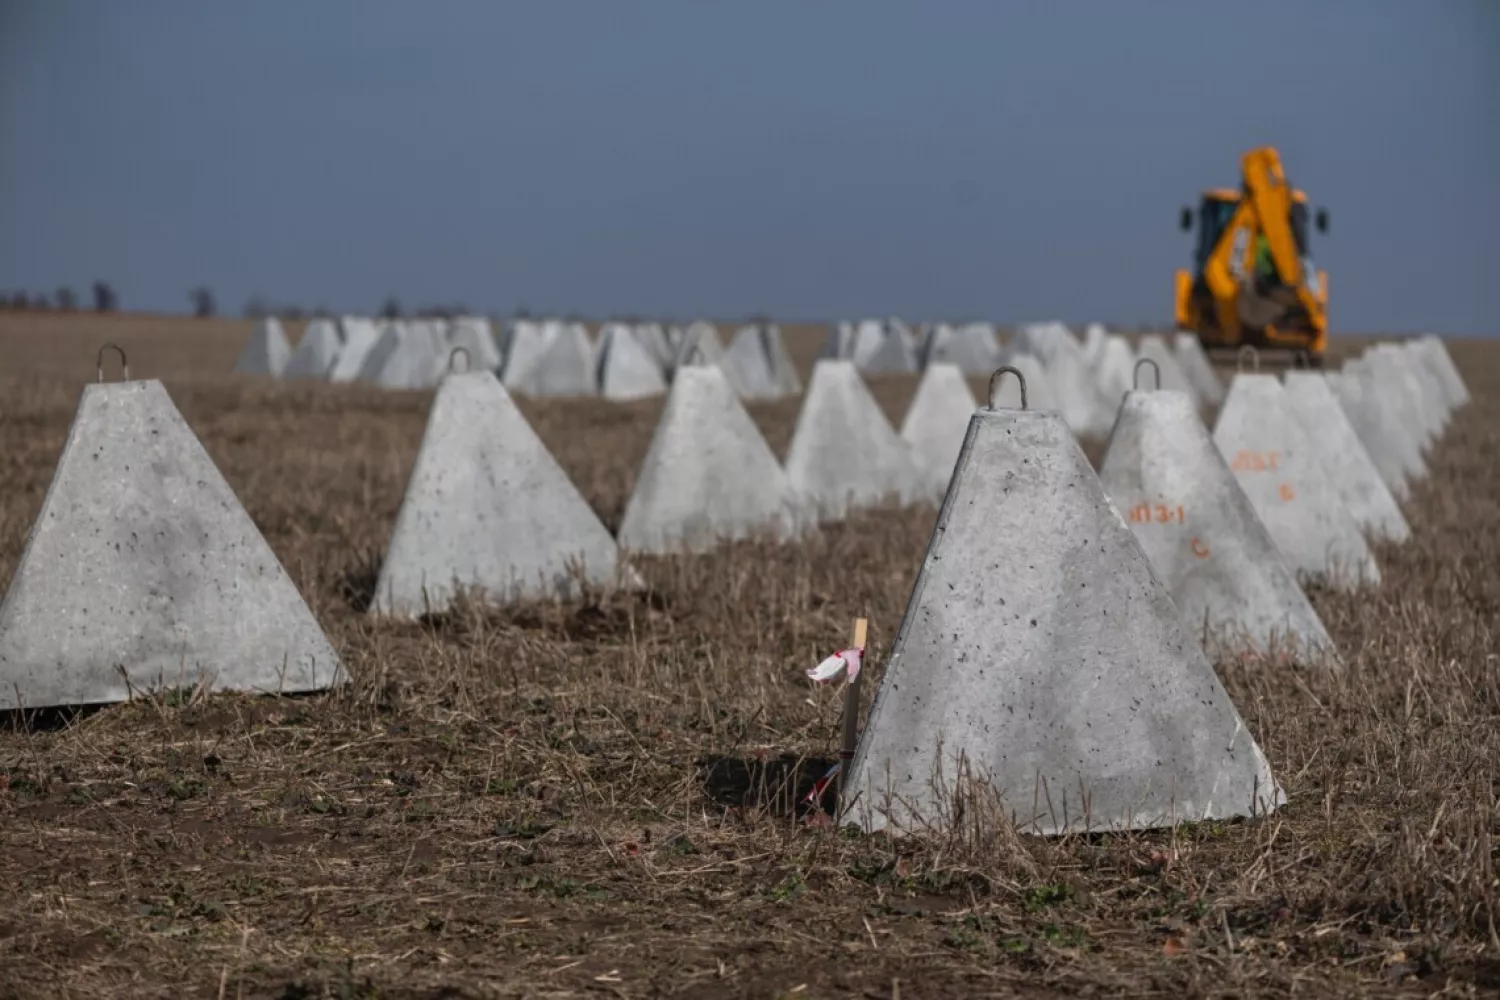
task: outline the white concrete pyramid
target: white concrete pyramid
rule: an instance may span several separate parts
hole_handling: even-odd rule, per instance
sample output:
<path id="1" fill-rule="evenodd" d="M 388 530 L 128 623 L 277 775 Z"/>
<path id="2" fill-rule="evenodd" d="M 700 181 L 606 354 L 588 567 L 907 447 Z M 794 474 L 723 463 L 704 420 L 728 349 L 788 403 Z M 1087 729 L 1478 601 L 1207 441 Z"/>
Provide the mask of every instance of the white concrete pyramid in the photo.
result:
<path id="1" fill-rule="evenodd" d="M 746 398 L 751 394 L 745 378 L 735 360 L 726 353 L 716 327 L 704 321 L 696 321 L 688 327 L 679 346 L 673 365 L 674 372 L 680 368 L 692 365 L 715 365 L 721 368 L 730 384 L 741 398 Z"/>
<path id="2" fill-rule="evenodd" d="M 440 356 L 423 328 L 392 323 L 384 332 L 366 356 L 359 375 L 360 380 L 383 388 L 399 390 L 429 389 L 435 382 L 446 355 Z"/>
<path id="3" fill-rule="evenodd" d="M 998 366 L 1000 354 L 992 327 L 982 324 L 970 324 L 959 328 L 945 324 L 937 324 L 927 333 L 921 354 L 921 363 L 924 368 L 933 364 L 946 363 L 957 365 L 965 374 L 987 376 Z"/>
<path id="4" fill-rule="evenodd" d="M 1059 415 L 1011 410 L 979 410 L 974 417 L 847 778 L 846 820 L 864 828 L 903 831 L 945 821 L 962 759 L 971 775 L 993 788 L 1021 831 L 1045 834 L 1159 827 L 1182 821 L 1262 814 L 1285 800 L 1260 749 Z"/>
<path id="5" fill-rule="evenodd" d="M 1288 653 L 1310 661 L 1337 664 L 1334 646 L 1320 620 L 1235 477 L 1213 443 L 1191 396 L 1173 391 L 1133 391 L 1126 396 L 1098 473 L 1105 490 L 1131 529 L 1175 603 L 1190 633 L 1204 641 L 1205 650 L 1212 658 Z"/>
<path id="6" fill-rule="evenodd" d="M 800 504 L 816 510 L 824 519 L 842 519 L 853 508 L 874 505 L 892 499 L 905 505 L 925 495 L 923 478 L 909 447 L 893 430 L 851 361 L 824 360 L 816 362 L 788 452 L 786 471 Z"/>
<path id="7" fill-rule="evenodd" d="M 445 372 L 453 349 L 460 348 L 468 355 L 470 370 L 498 371 L 503 361 L 488 320 L 481 317 L 460 317 L 450 325 L 440 355 Z"/>
<path id="8" fill-rule="evenodd" d="M 1366 541 L 1294 415 L 1279 381 L 1273 374 L 1236 374 L 1215 426 L 1213 439 L 1290 568 L 1331 586 L 1343 588 L 1380 583 L 1380 571 Z"/>
<path id="9" fill-rule="evenodd" d="M 594 350 L 585 328 L 578 323 L 549 323 L 545 329 L 545 345 L 512 380 L 510 364 L 506 365 L 504 384 L 515 391 L 534 397 L 573 396 L 594 396 L 598 389 L 594 365 Z M 519 346 L 512 344 L 512 352 Z"/>
<path id="10" fill-rule="evenodd" d="M 1100 409 L 1112 422 L 1126 394 L 1131 391 L 1134 384 L 1135 357 L 1133 349 L 1123 336 L 1112 334 L 1107 336 L 1099 349 L 1097 357 L 1091 365 L 1091 378 L 1098 392 Z"/>
<path id="11" fill-rule="evenodd" d="M 623 549 L 649 553 L 706 552 L 723 542 L 765 533 L 784 540 L 796 534 L 801 524 L 789 480 L 719 367 L 693 364 L 678 371 L 622 520 L 618 540 Z"/>
<path id="12" fill-rule="evenodd" d="M 345 317 L 342 322 L 343 332 L 343 343 L 327 375 L 330 382 L 347 383 L 357 379 L 366 358 L 380 338 L 380 333 L 372 321 L 355 317 Z"/>
<path id="13" fill-rule="evenodd" d="M 1430 334 L 1422 337 L 1420 341 L 1430 366 L 1436 370 L 1445 387 L 1450 405 L 1455 408 L 1463 406 L 1470 402 L 1470 394 L 1453 360 L 1441 338 Z"/>
<path id="14" fill-rule="evenodd" d="M 1382 424 L 1402 465 L 1403 472 L 1408 481 L 1426 480 L 1429 473 L 1423 454 L 1425 437 L 1403 386 L 1387 366 L 1376 364 L 1372 358 L 1365 357 L 1347 362 L 1344 367 L 1345 374 L 1358 380 L 1362 399 L 1369 408 L 1385 411 Z M 1356 430 L 1363 432 L 1357 423 Z"/>
<path id="15" fill-rule="evenodd" d="M 930 498 L 937 502 L 946 493 L 949 480 L 961 449 L 970 418 L 977 407 L 962 370 L 957 364 L 934 362 L 926 367 L 901 426 L 900 435 L 911 447 L 911 452 L 924 476 Z"/>
<path id="16" fill-rule="evenodd" d="M 661 323 L 644 323 L 633 326 L 634 335 L 646 348 L 662 373 L 667 373 L 670 369 L 674 355 L 674 349 Z"/>
<path id="17" fill-rule="evenodd" d="M 605 325 L 600 334 L 595 363 L 600 395 L 609 400 L 626 401 L 661 395 L 667 391 L 666 381 L 660 368 L 647 349 L 636 337 L 632 329 L 624 324 L 614 323 Z"/>
<path id="18" fill-rule="evenodd" d="M 1038 394 L 1029 398 L 1030 408 L 1038 410 L 1052 409 L 1060 413 L 1074 433 L 1081 436 L 1102 436 L 1107 433 L 1114 411 L 1104 414 L 1101 397 L 1088 371 L 1082 350 L 1072 336 L 1064 331 L 1050 336 L 1035 336 L 1018 339 L 1007 352 L 1005 364 L 1019 367 L 1016 360 L 1028 353 L 1021 348 L 1028 344 L 1034 347 L 1048 345 L 1051 351 L 1050 360 L 1033 354 L 1045 367 L 1045 383 L 1050 389 L 1050 404 L 1039 380 L 1028 379 L 1028 395 L 1035 381 Z M 1002 384 L 1000 392 L 1011 391 Z"/>
<path id="19" fill-rule="evenodd" d="M 1326 378 L 1349 422 L 1392 496 L 1399 502 L 1409 500 L 1410 492 L 1403 454 L 1404 435 L 1395 424 L 1395 415 L 1390 409 L 1378 403 L 1370 379 L 1347 370 L 1327 374 Z M 1416 461 L 1420 464 L 1420 455 L 1416 453 Z"/>
<path id="20" fill-rule="evenodd" d="M 1286 399 L 1314 452 L 1351 515 L 1368 537 L 1403 543 L 1411 537 L 1410 528 L 1399 507 L 1337 400 L 1322 372 L 1290 370 L 1283 375 Z"/>
<path id="21" fill-rule="evenodd" d="M 1086 361 L 1091 368 L 1097 363 L 1109 334 L 1106 328 L 1101 323 L 1093 322 L 1086 326 L 1082 345 Z"/>
<path id="22" fill-rule="evenodd" d="M 449 607 L 459 588 L 471 588 L 495 603 L 576 596 L 579 591 L 575 570 L 589 585 L 608 588 L 618 582 L 618 550 L 614 539 L 539 439 L 504 388 L 488 371 L 445 376 L 434 398 L 425 431 L 377 585 L 372 613 L 414 617 Z"/>
<path id="23" fill-rule="evenodd" d="M 1183 373 L 1193 388 L 1198 402 L 1216 407 L 1222 404 L 1225 396 L 1225 390 L 1222 382 L 1209 360 L 1197 335 L 1189 332 L 1178 332 L 1174 339 L 1174 355 Z"/>
<path id="24" fill-rule="evenodd" d="M 340 661 L 291 580 L 158 380 L 86 386 L 48 492 L 0 609 L 0 710 L 117 702 L 144 691 L 205 685 L 211 690 L 286 693 L 321 690 L 346 679 Z"/>
<path id="25" fill-rule="evenodd" d="M 868 374 L 891 374 L 916 372 L 918 366 L 915 349 L 911 336 L 903 327 L 888 323 L 880 333 L 872 348 L 867 347 L 872 342 L 861 327 L 860 339 L 856 348 L 855 365 L 860 372 Z"/>
<path id="26" fill-rule="evenodd" d="M 1425 443 L 1423 448 L 1431 448 L 1441 437 L 1443 430 L 1443 415 L 1440 401 L 1430 397 L 1418 373 L 1419 368 L 1407 354 L 1394 344 L 1378 344 L 1365 355 L 1378 367 L 1384 367 L 1390 371 L 1392 379 L 1400 386 L 1415 424 L 1420 430 Z"/>
<path id="27" fill-rule="evenodd" d="M 323 379 L 327 377 L 342 347 L 335 324 L 331 319 L 317 318 L 309 322 L 296 349 L 289 358 L 282 372 L 284 378 L 310 378 Z"/>
<path id="28" fill-rule="evenodd" d="M 233 374 L 281 376 L 290 358 L 291 350 L 280 323 L 275 317 L 265 317 L 258 322 L 234 366 Z"/>
<path id="29" fill-rule="evenodd" d="M 767 325 L 754 324 L 741 327 L 735 334 L 725 355 L 738 373 L 743 387 L 742 395 L 748 399 L 774 399 L 793 394 L 800 390 L 800 384 L 786 351 L 778 328 Z"/>
<path id="30" fill-rule="evenodd" d="M 526 319 L 513 321 L 507 329 L 500 345 L 503 361 L 500 370 L 502 383 L 507 389 L 516 390 L 546 349 L 550 341 L 561 329 L 561 323 L 543 323 Z"/>

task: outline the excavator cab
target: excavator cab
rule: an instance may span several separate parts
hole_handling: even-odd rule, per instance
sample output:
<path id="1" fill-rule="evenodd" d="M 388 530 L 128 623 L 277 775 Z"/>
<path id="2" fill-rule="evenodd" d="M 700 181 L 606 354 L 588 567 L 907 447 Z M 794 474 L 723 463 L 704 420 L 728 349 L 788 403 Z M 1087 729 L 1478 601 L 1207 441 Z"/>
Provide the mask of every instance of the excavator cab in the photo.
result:
<path id="1" fill-rule="evenodd" d="M 1178 271 L 1176 316 L 1179 328 L 1196 331 L 1209 352 L 1231 352 L 1248 343 L 1264 350 L 1305 353 L 1319 365 L 1326 345 L 1326 274 L 1316 269 L 1310 250 L 1309 213 L 1306 195 L 1286 182 L 1276 150 L 1264 147 L 1242 156 L 1243 185 L 1240 189 L 1210 189 L 1203 194 L 1196 212 L 1183 208 L 1179 225 L 1185 232 L 1197 227 L 1192 271 Z M 1314 229 L 1327 232 L 1327 212 L 1320 210 L 1311 216 Z"/>

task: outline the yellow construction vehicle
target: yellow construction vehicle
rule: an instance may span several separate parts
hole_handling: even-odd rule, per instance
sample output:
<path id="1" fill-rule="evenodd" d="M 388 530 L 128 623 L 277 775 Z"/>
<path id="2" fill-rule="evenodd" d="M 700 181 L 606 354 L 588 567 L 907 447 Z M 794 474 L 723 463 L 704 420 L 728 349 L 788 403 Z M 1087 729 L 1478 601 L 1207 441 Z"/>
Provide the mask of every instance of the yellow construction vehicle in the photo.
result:
<path id="1" fill-rule="evenodd" d="M 1303 353 L 1314 366 L 1322 365 L 1327 340 L 1327 274 L 1315 269 L 1310 253 L 1307 196 L 1287 182 L 1277 150 L 1264 146 L 1242 154 L 1242 189 L 1211 189 L 1204 192 L 1196 215 L 1198 228 L 1194 270 L 1176 272 L 1176 322 L 1180 329 L 1196 332 L 1208 353 L 1234 352 L 1248 343 L 1261 351 Z M 1195 213 L 1184 207 L 1180 223 L 1182 231 L 1192 231 Z M 1318 232 L 1327 232 L 1327 212 L 1319 208 L 1313 219 Z"/>

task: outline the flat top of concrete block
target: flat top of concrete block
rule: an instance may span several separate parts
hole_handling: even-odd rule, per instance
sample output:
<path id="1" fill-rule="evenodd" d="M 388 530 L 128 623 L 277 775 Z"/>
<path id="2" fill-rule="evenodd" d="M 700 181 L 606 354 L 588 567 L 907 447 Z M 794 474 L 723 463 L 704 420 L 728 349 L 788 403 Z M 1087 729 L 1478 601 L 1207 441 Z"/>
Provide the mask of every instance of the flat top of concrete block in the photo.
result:
<path id="1" fill-rule="evenodd" d="M 977 776 L 993 785 L 1022 831 L 1140 828 L 1265 811 L 1281 799 L 1264 757 L 1066 426 L 1055 413 L 980 409 L 972 418 L 954 483 L 944 503 L 850 771 L 849 792 L 857 794 L 849 819 L 867 828 L 906 827 L 917 817 L 940 821 L 940 800 L 932 785 L 940 760 L 944 783 L 952 782 L 959 753 Z"/>
<path id="2" fill-rule="evenodd" d="M 133 689 L 190 688 L 201 681 L 213 689 L 293 693 L 323 689 L 344 679 L 339 659 L 283 568 L 158 380 L 87 385 L 52 481 L 0 611 L 0 709 L 103 703 L 125 700 Z"/>

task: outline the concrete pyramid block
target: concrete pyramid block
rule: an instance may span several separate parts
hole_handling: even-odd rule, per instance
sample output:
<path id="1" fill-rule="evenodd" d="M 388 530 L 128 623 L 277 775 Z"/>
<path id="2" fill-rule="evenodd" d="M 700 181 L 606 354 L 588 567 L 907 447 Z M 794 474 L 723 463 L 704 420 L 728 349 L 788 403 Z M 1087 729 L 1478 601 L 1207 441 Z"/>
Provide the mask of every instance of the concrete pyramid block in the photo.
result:
<path id="1" fill-rule="evenodd" d="M 860 372 L 871 374 L 913 373 L 918 369 L 914 344 L 909 332 L 902 327 L 892 324 L 885 327 L 879 334 L 878 339 L 873 340 L 861 330 L 856 346 L 855 365 Z"/>
<path id="2" fill-rule="evenodd" d="M 1359 381 L 1361 393 L 1368 407 L 1386 411 L 1384 426 L 1401 461 L 1404 473 L 1408 480 L 1425 480 L 1429 472 L 1423 455 L 1426 439 L 1413 405 L 1407 396 L 1405 387 L 1391 367 L 1380 364 L 1370 355 L 1346 363 L 1344 372 Z"/>
<path id="3" fill-rule="evenodd" d="M 203 685 L 213 690 L 292 693 L 322 690 L 346 679 L 340 661 L 301 596 L 159 381 L 147 380 L 86 386 L 47 495 L 0 608 L 0 710 L 117 702 L 136 692 Z"/>
<path id="4" fill-rule="evenodd" d="M 856 339 L 856 327 L 848 321 L 840 321 L 829 326 L 823 345 L 818 356 L 818 360 L 844 360 L 852 358 Z"/>
<path id="5" fill-rule="evenodd" d="M 1214 429 L 1213 439 L 1290 568 L 1334 587 L 1353 587 L 1362 583 L 1379 584 L 1381 574 L 1367 543 L 1296 418 L 1279 381 L 1273 374 L 1242 374 L 1235 375 Z"/>
<path id="6" fill-rule="evenodd" d="M 831 521 L 843 518 L 853 509 L 893 500 L 905 505 L 925 495 L 923 476 L 907 444 L 894 432 L 851 361 L 821 360 L 816 362 L 787 456 L 786 471 L 800 502 Z"/>
<path id="7" fill-rule="evenodd" d="M 636 325 L 632 328 L 635 336 L 647 350 L 663 374 L 669 372 L 674 355 L 674 349 L 663 326 L 658 323 L 645 323 Z"/>
<path id="8" fill-rule="evenodd" d="M 623 517 L 618 542 L 626 550 L 652 553 L 707 552 L 722 542 L 767 533 L 784 540 L 793 537 L 800 529 L 798 510 L 787 476 L 719 367 L 693 364 L 678 372 Z"/>
<path id="9" fill-rule="evenodd" d="M 1174 340 L 1174 354 L 1179 366 L 1194 390 L 1196 397 L 1200 402 L 1216 407 L 1222 404 L 1225 394 L 1223 383 L 1210 362 L 1196 334 L 1178 331 Z"/>
<path id="10" fill-rule="evenodd" d="M 1098 473 L 1108 496 L 1126 520 L 1159 579 L 1171 595 L 1190 633 L 1203 638 L 1210 657 L 1293 652 L 1311 661 L 1337 664 L 1333 642 L 1238 482 L 1211 439 L 1191 396 L 1173 391 L 1133 391 L 1126 396 Z"/>
<path id="11" fill-rule="evenodd" d="M 275 317 L 265 317 L 258 322 L 249 340 L 239 356 L 233 369 L 234 374 L 281 376 L 290 358 L 291 350 L 281 325 Z"/>
<path id="12" fill-rule="evenodd" d="M 739 374 L 744 388 L 742 395 L 748 399 L 775 399 L 800 392 L 800 381 L 791 362 L 778 328 L 772 325 L 752 324 L 740 328 L 735 334 L 725 355 Z"/>
<path id="13" fill-rule="evenodd" d="M 444 342 L 441 346 L 440 362 L 443 373 L 447 371 L 452 352 L 460 347 L 468 356 L 469 370 L 497 370 L 502 365 L 502 358 L 489 321 L 481 317 L 460 317 L 449 326 Z"/>
<path id="14" fill-rule="evenodd" d="M 1426 357 L 1418 342 L 1409 342 L 1400 348 L 1410 369 L 1421 384 L 1424 394 L 1437 416 L 1440 426 L 1439 435 L 1445 433 L 1452 416 L 1453 408 L 1448 397 L 1448 393 L 1439 376 L 1427 363 Z"/>
<path id="15" fill-rule="evenodd" d="M 1434 335 L 1427 335 L 1419 339 L 1429 364 L 1438 374 L 1445 387 L 1450 404 L 1454 408 L 1461 407 L 1469 403 L 1471 398 L 1468 390 L 1442 339 Z"/>
<path id="16" fill-rule="evenodd" d="M 1415 426 L 1419 428 L 1425 442 L 1424 447 L 1430 448 L 1440 439 L 1443 431 L 1443 417 L 1441 401 L 1431 396 L 1418 373 L 1420 369 L 1404 351 L 1392 344 L 1379 344 L 1367 353 L 1373 364 L 1384 367 L 1390 371 L 1392 380 L 1399 386 L 1404 395 Z"/>
<path id="17" fill-rule="evenodd" d="M 584 326 L 574 323 L 549 323 L 545 329 L 545 342 L 523 371 L 518 371 L 513 379 L 509 360 L 506 367 L 504 379 L 506 387 L 533 397 L 577 396 L 594 396 L 598 389 L 594 364 L 594 350 Z M 512 353 L 516 351 L 517 344 L 512 344 Z"/>
<path id="18" fill-rule="evenodd" d="M 1112 422 L 1127 393 L 1134 387 L 1136 360 L 1133 349 L 1123 336 L 1111 334 L 1107 336 L 1091 366 L 1091 376 L 1099 397 L 1099 406 L 1102 412 L 1109 414 Z"/>
<path id="19" fill-rule="evenodd" d="M 623 324 L 606 324 L 601 332 L 595 363 L 600 396 L 611 400 L 624 401 L 646 398 L 663 394 L 667 391 L 667 384 L 660 368 L 647 349 L 636 337 L 631 328 Z"/>
<path id="20" fill-rule="evenodd" d="M 401 390 L 429 389 L 436 381 L 440 358 L 428 337 L 421 330 L 398 324 L 391 324 L 367 354 L 360 370 L 359 379 L 382 388 Z"/>
<path id="21" fill-rule="evenodd" d="M 1373 395 L 1373 384 L 1370 379 L 1346 370 L 1325 376 L 1345 415 L 1390 493 L 1399 503 L 1408 500 L 1410 493 L 1403 449 L 1404 433 L 1395 424 L 1395 414 Z M 1420 456 L 1411 445 L 1415 460 L 1420 465 Z"/>
<path id="22" fill-rule="evenodd" d="M 326 378 L 343 346 L 334 323 L 331 319 L 318 318 L 309 322 L 297 347 L 288 360 L 281 374 L 287 378 Z"/>
<path id="23" fill-rule="evenodd" d="M 868 829 L 904 830 L 942 819 L 963 759 L 973 777 L 992 786 L 1021 831 L 1045 834 L 1147 828 L 1183 821 L 1261 814 L 1285 801 L 1264 756 L 1064 422 L 1054 413 L 989 409 L 976 411 L 847 779 L 848 821 Z"/>
<path id="24" fill-rule="evenodd" d="M 1109 334 L 1106 328 L 1100 323 L 1090 323 L 1086 326 L 1082 345 L 1086 361 L 1091 367 L 1097 363 Z"/>
<path id="25" fill-rule="evenodd" d="M 714 365 L 719 367 L 739 396 L 744 399 L 751 395 L 751 390 L 734 358 L 729 356 L 724 348 L 716 327 L 706 322 L 695 322 L 686 330 L 673 366 L 674 370 L 693 365 Z"/>
<path id="26" fill-rule="evenodd" d="M 496 603 L 577 596 L 575 570 L 591 585 L 608 588 L 618 582 L 618 550 L 614 539 L 539 439 L 504 388 L 488 371 L 445 376 L 438 389 L 377 585 L 372 613 L 414 617 L 449 607 L 459 589 L 467 587 Z"/>
<path id="27" fill-rule="evenodd" d="M 1065 324 L 1054 321 L 1038 323 L 1025 323 L 1018 326 L 1009 345 L 1010 352 L 1030 354 L 1050 367 L 1055 354 L 1061 350 L 1074 350 L 1078 355 L 1082 356 L 1082 347 Z"/>
<path id="28" fill-rule="evenodd" d="M 926 367 L 902 424 L 899 436 L 910 445 L 912 454 L 924 474 L 930 498 L 936 502 L 945 494 L 966 433 L 970 418 L 977 407 L 962 369 L 956 364 L 936 362 Z"/>
<path id="29" fill-rule="evenodd" d="M 1155 363 L 1160 376 L 1160 390 L 1183 392 L 1193 398 L 1195 405 L 1201 406 L 1203 401 L 1198 391 L 1177 360 L 1175 355 L 1162 336 L 1157 334 L 1147 334 L 1141 338 L 1136 350 L 1137 360 L 1148 359 Z M 1142 388 L 1153 388 L 1143 382 Z M 1141 377 L 1146 378 L 1144 371 Z"/>
<path id="30" fill-rule="evenodd" d="M 1368 537 L 1405 543 L 1411 536 L 1410 528 L 1397 503 L 1321 372 L 1289 370 L 1283 375 L 1285 396 L 1315 454 L 1351 515 Z"/>
<path id="31" fill-rule="evenodd" d="M 503 360 L 500 370 L 500 377 L 506 388 L 514 390 L 520 385 L 523 376 L 527 374 L 545 351 L 550 340 L 560 328 L 560 324 L 545 324 L 528 320 L 516 320 L 508 329 L 501 345 Z"/>
<path id="32" fill-rule="evenodd" d="M 923 368 L 936 364 L 954 364 L 966 374 L 988 376 L 999 364 L 999 352 L 992 329 L 982 324 L 954 327 L 944 324 L 937 324 L 927 334 L 921 352 L 921 364 Z"/>
<path id="33" fill-rule="evenodd" d="M 1038 357 L 1045 367 L 1046 382 L 1050 387 L 1053 405 L 1049 407 L 1041 391 L 1029 402 L 1033 409 L 1056 409 L 1074 433 L 1081 436 L 1101 437 L 1107 434 L 1114 415 L 1113 409 L 1105 411 L 1102 399 L 1087 368 L 1081 348 L 1070 334 L 1064 332 L 1049 339 L 1038 337 L 1018 338 L 1021 343 L 1039 346 L 1045 343 L 1051 351 L 1050 360 Z M 1014 342 L 1010 349 L 1010 365 L 1025 352 Z M 1008 387 L 1002 384 L 1001 392 L 1008 391 Z M 1028 380 L 1028 393 L 1032 384 Z"/>
<path id="34" fill-rule="evenodd" d="M 328 381 L 339 383 L 347 383 L 357 379 L 368 355 L 380 338 L 380 332 L 372 321 L 355 317 L 345 317 L 342 323 L 343 343 L 327 374 Z"/>

